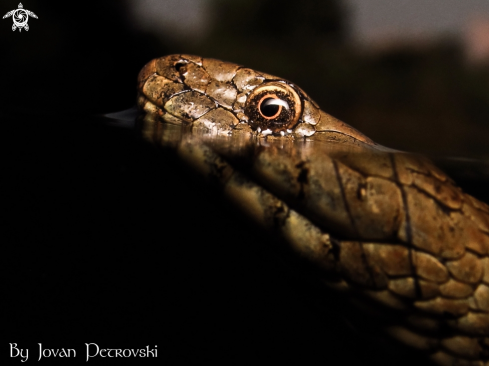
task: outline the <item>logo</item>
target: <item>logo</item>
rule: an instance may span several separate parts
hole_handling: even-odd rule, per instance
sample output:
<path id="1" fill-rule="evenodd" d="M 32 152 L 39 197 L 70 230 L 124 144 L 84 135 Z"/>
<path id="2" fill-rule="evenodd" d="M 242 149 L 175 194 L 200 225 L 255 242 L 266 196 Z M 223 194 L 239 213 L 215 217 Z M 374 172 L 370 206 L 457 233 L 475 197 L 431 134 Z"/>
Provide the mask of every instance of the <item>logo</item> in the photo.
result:
<path id="1" fill-rule="evenodd" d="M 3 16 L 3 19 L 12 16 L 13 20 L 13 24 L 12 29 L 14 32 L 18 27 L 19 33 L 23 27 L 27 32 L 29 29 L 29 27 L 27 23 L 28 21 L 29 16 L 30 16 L 37 19 L 39 17 L 32 12 L 28 10 L 24 9 L 22 3 L 19 3 L 18 8 L 9 12 Z"/>

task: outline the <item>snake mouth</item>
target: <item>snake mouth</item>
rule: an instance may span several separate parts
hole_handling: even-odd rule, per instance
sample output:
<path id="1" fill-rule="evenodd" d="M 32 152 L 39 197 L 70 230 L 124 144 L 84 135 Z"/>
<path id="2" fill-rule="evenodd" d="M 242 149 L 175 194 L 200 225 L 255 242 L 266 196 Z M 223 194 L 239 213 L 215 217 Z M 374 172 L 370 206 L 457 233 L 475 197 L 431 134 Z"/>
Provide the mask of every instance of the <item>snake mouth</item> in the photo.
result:
<path id="1" fill-rule="evenodd" d="M 155 103 L 147 95 L 139 94 L 138 103 L 139 110 L 144 112 L 143 121 L 149 125 L 153 125 L 153 130 L 158 129 L 160 124 L 180 125 L 203 129 L 206 132 L 221 134 L 231 134 L 233 130 L 251 132 L 251 130 L 247 124 L 241 123 L 235 114 L 231 111 L 223 108 L 216 102 L 203 93 L 189 90 L 185 90 Z"/>
<path id="2" fill-rule="evenodd" d="M 169 112 L 164 112 L 161 119 L 163 121 L 162 122 L 175 125 L 187 124 L 188 122 L 183 119 L 179 118 L 179 117 L 174 115 Z"/>

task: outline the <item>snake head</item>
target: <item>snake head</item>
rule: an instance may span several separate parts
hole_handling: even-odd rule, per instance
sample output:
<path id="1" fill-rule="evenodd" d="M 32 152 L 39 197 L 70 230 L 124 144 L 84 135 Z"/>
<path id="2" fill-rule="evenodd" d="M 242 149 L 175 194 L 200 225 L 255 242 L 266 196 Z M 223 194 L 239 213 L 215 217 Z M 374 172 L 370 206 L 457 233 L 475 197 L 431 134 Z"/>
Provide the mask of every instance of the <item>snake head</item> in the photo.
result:
<path id="1" fill-rule="evenodd" d="M 235 64 L 213 59 L 181 54 L 183 55 L 171 55 L 155 59 L 146 64 L 138 75 L 138 108 L 146 113 L 147 130 L 153 131 L 156 123 L 190 124 L 194 127 L 200 127 L 223 134 L 252 133 L 263 135 L 308 137 L 323 132 L 336 132 L 367 143 L 373 143 L 370 139 L 358 131 L 321 110 L 317 104 L 298 86 L 284 79 Z"/>

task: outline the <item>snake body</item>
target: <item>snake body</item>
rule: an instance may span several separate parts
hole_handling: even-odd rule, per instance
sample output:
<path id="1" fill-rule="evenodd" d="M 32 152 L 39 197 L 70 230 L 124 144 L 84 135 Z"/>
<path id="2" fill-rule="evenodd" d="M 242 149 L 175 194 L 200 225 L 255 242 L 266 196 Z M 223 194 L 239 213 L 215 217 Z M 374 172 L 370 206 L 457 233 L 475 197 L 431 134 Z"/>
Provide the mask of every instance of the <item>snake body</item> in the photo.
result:
<path id="1" fill-rule="evenodd" d="M 360 311 L 375 319 L 387 334 L 405 344 L 423 351 L 432 360 L 441 365 L 489 365 L 489 206 L 462 191 L 452 180 L 425 158 L 380 146 L 358 131 L 321 110 L 315 102 L 296 85 L 278 77 L 230 63 L 188 55 L 172 55 L 150 61 L 141 71 L 138 78 L 138 107 L 143 113 L 140 119 L 142 135 L 156 144 L 173 148 L 183 160 L 220 185 L 227 196 L 260 224 L 281 236 L 291 249 L 324 273 L 324 281 L 330 287 L 355 299 Z"/>

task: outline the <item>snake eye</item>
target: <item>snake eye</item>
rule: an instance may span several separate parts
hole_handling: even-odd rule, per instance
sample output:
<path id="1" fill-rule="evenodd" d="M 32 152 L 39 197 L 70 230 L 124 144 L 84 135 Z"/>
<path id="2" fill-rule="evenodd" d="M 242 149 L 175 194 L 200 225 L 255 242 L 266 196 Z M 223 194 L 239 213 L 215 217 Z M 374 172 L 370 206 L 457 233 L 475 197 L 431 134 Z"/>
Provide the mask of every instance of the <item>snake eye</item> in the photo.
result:
<path id="1" fill-rule="evenodd" d="M 293 128 L 298 122 L 301 111 L 301 101 L 297 92 L 291 87 L 285 83 L 273 82 L 263 84 L 253 90 L 251 94 L 248 96 L 245 108 L 245 113 L 248 117 L 250 126 L 254 129 L 261 128 L 263 131 L 268 129 L 275 133 Z"/>

